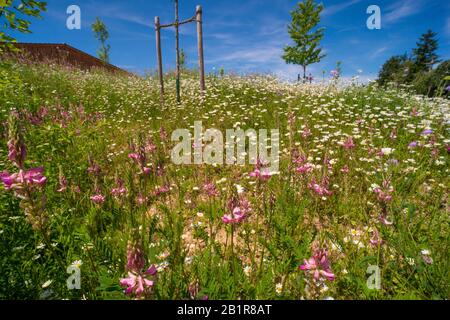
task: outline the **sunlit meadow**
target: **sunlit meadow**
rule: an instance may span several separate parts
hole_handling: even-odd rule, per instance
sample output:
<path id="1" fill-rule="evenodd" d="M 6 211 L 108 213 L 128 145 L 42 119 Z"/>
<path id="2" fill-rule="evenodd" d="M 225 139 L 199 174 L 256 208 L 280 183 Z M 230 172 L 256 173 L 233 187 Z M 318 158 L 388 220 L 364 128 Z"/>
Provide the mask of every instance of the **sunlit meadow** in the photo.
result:
<path id="1" fill-rule="evenodd" d="M 0 66 L 0 119 L 2 123 L 0 158 L 0 298 L 31 299 L 434 299 L 449 298 L 449 151 L 449 100 L 416 96 L 403 89 L 384 90 L 372 85 L 343 85 L 333 80 L 320 84 L 287 84 L 262 76 L 208 76 L 206 94 L 202 99 L 195 74 L 182 75 L 182 104 L 175 103 L 174 77 L 167 75 L 167 102 L 161 107 L 156 79 L 93 72 L 89 73 L 53 66 L 39 66 L 2 62 Z M 231 129 L 280 129 L 280 170 L 270 175 L 259 175 L 259 165 L 176 165 L 171 160 L 171 133 L 178 128 L 193 130 L 194 121 L 202 121 L 204 128 Z"/>

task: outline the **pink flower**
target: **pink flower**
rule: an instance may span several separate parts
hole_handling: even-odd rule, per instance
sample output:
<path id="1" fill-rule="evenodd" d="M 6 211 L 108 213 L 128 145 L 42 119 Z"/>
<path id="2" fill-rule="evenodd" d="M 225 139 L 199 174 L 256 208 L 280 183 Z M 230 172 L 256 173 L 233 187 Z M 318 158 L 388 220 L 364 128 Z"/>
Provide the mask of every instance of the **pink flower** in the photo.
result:
<path id="1" fill-rule="evenodd" d="M 143 146 L 138 147 L 138 151 L 136 153 L 136 146 L 132 145 L 131 146 L 132 152 L 128 154 L 128 158 L 132 159 L 140 168 L 142 173 L 147 174 L 151 173 L 151 168 L 147 167 L 146 164 L 147 158 L 145 152 L 146 148 L 147 147 Z"/>
<path id="2" fill-rule="evenodd" d="M 140 160 L 140 156 L 136 153 L 130 153 L 129 155 L 128 153 L 128 158 L 138 161 Z"/>
<path id="3" fill-rule="evenodd" d="M 146 145 L 145 146 L 145 151 L 151 153 L 153 153 L 157 148 L 155 144 L 153 142 L 151 138 L 151 136 L 147 141 Z"/>
<path id="4" fill-rule="evenodd" d="M 9 174 L 8 172 L 2 172 L 0 175 L 0 179 L 1 179 L 4 185 L 5 189 L 9 190 L 15 188 L 17 184 L 18 185 L 20 186 L 20 182 L 18 180 L 18 173 Z"/>
<path id="5" fill-rule="evenodd" d="M 377 246 L 383 243 L 383 241 L 380 236 L 378 230 L 375 229 L 373 232 L 372 238 L 369 241 L 371 245 L 376 246 Z"/>
<path id="6" fill-rule="evenodd" d="M 127 194 L 127 190 L 124 186 L 124 181 L 121 179 L 117 177 L 116 180 L 116 184 L 117 186 L 111 190 L 111 194 L 115 197 L 118 198 Z"/>
<path id="7" fill-rule="evenodd" d="M 335 275 L 331 272 L 330 263 L 328 259 L 326 250 L 317 250 L 309 260 L 304 259 L 304 263 L 299 268 L 299 269 L 312 274 L 315 280 L 320 280 L 321 278 L 325 278 L 331 281 L 335 279 Z"/>
<path id="8" fill-rule="evenodd" d="M 230 214 L 225 214 L 222 218 L 223 223 L 228 224 L 234 224 L 242 222 L 246 217 L 245 211 L 238 207 L 236 207 L 232 210 L 234 211 Z"/>
<path id="9" fill-rule="evenodd" d="M 38 168 L 34 168 L 27 170 L 29 171 L 25 171 L 24 178 L 27 183 L 28 184 L 32 185 L 43 186 L 46 182 L 46 177 L 42 175 L 44 171 L 43 167 L 36 167 Z"/>
<path id="10" fill-rule="evenodd" d="M 206 183 L 203 187 L 203 191 L 210 197 L 215 197 L 219 195 L 219 192 L 218 192 L 216 187 L 215 184 L 211 183 Z"/>
<path id="11" fill-rule="evenodd" d="M 148 198 L 144 196 L 144 195 L 140 193 L 137 197 L 136 200 L 138 204 L 138 205 L 142 205 L 146 203 L 148 199 Z"/>
<path id="12" fill-rule="evenodd" d="M 354 148 L 355 146 L 354 141 L 353 143 L 353 139 L 352 137 L 348 137 L 346 141 L 342 143 L 342 145 L 346 150 L 350 150 Z"/>
<path id="13" fill-rule="evenodd" d="M 258 178 L 260 175 L 260 171 L 259 169 L 255 169 L 255 170 L 249 173 L 249 176 L 253 178 Z"/>
<path id="14" fill-rule="evenodd" d="M 394 188 L 391 185 L 389 180 L 384 180 L 386 181 L 383 181 L 382 187 L 377 187 L 373 190 L 376 195 L 377 193 L 377 197 L 379 201 L 384 202 L 388 202 L 392 200 L 392 193 L 394 192 Z"/>
<path id="15" fill-rule="evenodd" d="M 348 165 L 344 165 L 346 166 L 342 167 L 340 171 L 345 174 L 349 173 L 349 169 Z"/>
<path id="16" fill-rule="evenodd" d="M 0 178 L 4 185 L 5 189 L 9 190 L 12 189 L 20 190 L 27 186 L 32 188 L 35 187 L 42 187 L 46 182 L 47 178 L 43 174 L 44 169 L 41 167 L 34 168 L 27 170 L 21 170 L 17 173 L 9 174 L 8 172 L 4 172 L 0 174 Z"/>
<path id="17" fill-rule="evenodd" d="M 101 170 L 99 166 L 96 163 L 92 162 L 90 167 L 88 167 L 88 173 L 96 175 L 100 174 Z"/>
<path id="18" fill-rule="evenodd" d="M 249 173 L 249 176 L 253 178 L 258 178 L 263 181 L 266 181 L 270 179 L 272 175 L 267 169 L 263 169 L 262 172 L 259 168 L 255 168 L 255 170 Z"/>
<path id="19" fill-rule="evenodd" d="M 141 246 L 137 245 L 133 245 L 130 241 L 127 246 L 127 269 L 133 271 L 139 272 L 140 270 L 144 268 L 145 264 L 144 254 Z"/>
<path id="20" fill-rule="evenodd" d="M 144 174 L 149 175 L 147 174 L 151 173 L 151 168 L 147 167 L 143 167 L 142 169 Z"/>
<path id="21" fill-rule="evenodd" d="M 170 187 L 168 186 L 163 186 L 156 188 L 156 190 L 154 192 L 154 196 L 158 196 L 162 194 L 167 193 L 170 191 Z"/>
<path id="22" fill-rule="evenodd" d="M 310 163 L 306 163 L 306 164 L 300 166 L 295 169 L 296 172 L 301 173 L 308 173 L 314 170 L 314 165 Z"/>
<path id="23" fill-rule="evenodd" d="M 130 271 L 127 278 L 120 279 L 120 285 L 125 288 L 125 294 L 129 295 L 134 293 L 137 298 L 139 298 L 147 292 L 151 290 L 154 285 L 154 281 L 146 278 L 147 274 L 135 273 Z"/>
<path id="24" fill-rule="evenodd" d="M 105 197 L 104 196 L 100 194 L 97 194 L 90 197 L 90 199 L 96 204 L 103 204 L 105 200 Z"/>
<path id="25" fill-rule="evenodd" d="M 317 183 L 314 177 L 311 182 L 308 184 L 308 188 L 316 193 L 317 195 L 322 196 L 330 196 L 333 194 L 332 193 L 328 188 L 328 183 L 327 178 L 324 178 L 321 184 Z"/>
<path id="26" fill-rule="evenodd" d="M 153 280 L 148 279 L 149 276 L 155 277 L 157 275 L 157 271 L 156 267 L 152 264 L 144 273 L 142 271 L 145 265 L 144 253 L 140 245 L 133 245 L 130 241 L 127 248 L 127 263 L 128 277 L 120 279 L 120 286 L 125 287 L 125 291 L 126 295 L 134 293 L 137 298 L 139 298 L 143 295 L 148 292 L 153 288 L 154 284 Z"/>
<path id="27" fill-rule="evenodd" d="M 307 138 L 312 135 L 311 130 L 307 127 L 306 126 L 303 130 L 301 136 L 302 134 L 302 137 L 306 139 Z"/>
<path id="28" fill-rule="evenodd" d="M 119 188 L 114 188 L 111 190 L 111 194 L 115 197 L 119 197 L 125 195 L 127 191 L 126 188 L 122 187 L 117 187 Z"/>

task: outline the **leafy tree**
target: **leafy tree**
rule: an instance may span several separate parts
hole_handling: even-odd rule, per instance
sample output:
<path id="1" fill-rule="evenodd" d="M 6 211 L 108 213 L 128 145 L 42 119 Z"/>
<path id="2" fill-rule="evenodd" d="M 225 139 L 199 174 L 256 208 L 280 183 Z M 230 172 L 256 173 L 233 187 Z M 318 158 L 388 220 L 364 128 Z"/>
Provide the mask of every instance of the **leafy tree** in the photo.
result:
<path id="1" fill-rule="evenodd" d="M 440 64 L 436 69 L 426 72 L 422 72 L 417 75 L 412 84 L 416 92 L 420 94 L 427 95 L 431 97 L 437 95 L 449 94 L 444 90 L 450 81 L 447 79 L 450 75 L 450 60 L 446 60 Z"/>
<path id="2" fill-rule="evenodd" d="M 41 12 L 46 10 L 47 3 L 46 2 L 30 0 L 21 0 L 17 1 L 13 0 L 0 0 L 0 29 L 5 31 L 0 31 L 0 42 L 5 42 L 9 43 L 17 40 L 7 33 L 8 30 L 13 31 L 18 31 L 24 33 L 31 33 L 29 27 L 31 22 L 25 19 L 27 16 L 34 17 L 40 17 Z"/>
<path id="3" fill-rule="evenodd" d="M 95 22 L 91 26 L 94 33 L 95 38 L 100 41 L 101 46 L 97 52 L 98 55 L 100 59 L 101 60 L 105 62 L 109 63 L 110 59 L 109 57 L 110 45 L 107 45 L 106 42 L 109 37 L 109 33 L 107 29 L 105 24 L 97 17 Z"/>
<path id="4" fill-rule="evenodd" d="M 417 46 L 413 51 L 413 58 L 415 65 L 417 71 L 427 71 L 431 70 L 433 66 L 440 61 L 438 56 L 436 52 L 438 48 L 438 40 L 435 38 L 438 34 L 430 30 L 429 30 L 425 33 L 424 33 L 416 44 Z"/>
<path id="5" fill-rule="evenodd" d="M 292 22 L 288 27 L 288 31 L 291 38 L 294 42 L 294 46 L 285 46 L 283 58 L 288 64 L 294 64 L 302 66 L 303 70 L 303 79 L 306 80 L 306 67 L 311 64 L 319 62 L 326 55 L 322 53 L 322 49 L 318 46 L 324 35 L 324 28 L 316 28 L 316 27 L 320 21 L 320 14 L 323 9 L 323 4 L 316 5 L 313 0 L 305 0 L 302 2 L 298 3 L 298 7 L 293 11 L 291 11 Z"/>
<path id="6" fill-rule="evenodd" d="M 397 82 L 402 74 L 410 71 L 406 69 L 406 64 L 409 59 L 405 53 L 404 55 L 400 55 L 394 56 L 388 59 L 383 65 L 379 73 L 378 80 L 377 80 L 380 85 L 385 85 L 390 82 Z"/>

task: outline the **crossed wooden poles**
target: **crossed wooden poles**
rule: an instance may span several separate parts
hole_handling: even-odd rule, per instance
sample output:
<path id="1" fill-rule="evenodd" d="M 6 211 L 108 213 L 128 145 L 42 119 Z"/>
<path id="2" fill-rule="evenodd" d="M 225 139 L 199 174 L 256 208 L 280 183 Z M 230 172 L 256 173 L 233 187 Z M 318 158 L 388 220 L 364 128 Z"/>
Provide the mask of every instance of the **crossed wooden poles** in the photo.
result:
<path id="1" fill-rule="evenodd" d="M 168 24 L 160 24 L 160 19 L 157 15 L 155 18 L 156 44 L 158 65 L 158 73 L 160 85 L 160 95 L 161 103 L 164 103 L 164 85 L 162 61 L 161 44 L 161 37 L 160 32 L 162 28 L 175 27 L 176 35 L 176 89 L 177 103 L 181 102 L 180 89 L 180 61 L 179 38 L 179 26 L 185 24 L 196 21 L 197 25 L 198 55 L 200 83 L 200 88 L 202 95 L 206 89 L 205 82 L 204 64 L 203 43 L 202 16 L 202 9 L 199 4 L 196 8 L 196 14 L 191 18 L 184 21 L 179 21 L 178 6 L 178 0 L 175 0 L 175 22 Z"/>

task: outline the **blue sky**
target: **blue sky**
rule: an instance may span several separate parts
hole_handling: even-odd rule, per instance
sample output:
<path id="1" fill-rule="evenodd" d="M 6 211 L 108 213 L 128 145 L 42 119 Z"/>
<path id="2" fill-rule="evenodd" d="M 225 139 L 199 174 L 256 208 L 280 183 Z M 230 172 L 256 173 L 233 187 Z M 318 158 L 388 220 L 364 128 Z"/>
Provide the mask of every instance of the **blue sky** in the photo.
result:
<path id="1" fill-rule="evenodd" d="M 328 75 L 338 61 L 342 61 L 344 77 L 350 77 L 359 73 L 362 79 L 375 78 L 382 63 L 392 55 L 410 52 L 419 36 L 429 28 L 437 32 L 440 43 L 439 54 L 446 59 L 450 59 L 450 1 L 442 0 L 323 0 L 324 8 L 320 25 L 326 28 L 322 46 L 327 55 L 321 63 L 310 66 L 308 70 L 318 79 L 322 77 L 322 70 L 326 70 Z M 290 43 L 287 26 L 290 21 L 290 11 L 295 8 L 298 1 L 290 0 L 180 0 L 180 14 L 183 19 L 193 17 L 197 3 L 203 5 L 204 21 L 205 61 L 207 73 L 223 67 L 227 71 L 241 73 L 264 72 L 274 73 L 283 78 L 294 79 L 301 67 L 285 64 L 281 58 L 283 46 Z M 49 10 L 43 14 L 43 20 L 33 20 L 31 28 L 32 34 L 15 34 L 18 41 L 31 42 L 66 43 L 94 55 L 99 44 L 93 36 L 90 26 L 97 15 L 104 21 L 110 31 L 111 62 L 120 67 L 139 73 L 154 70 L 156 66 L 154 16 L 160 16 L 162 23 L 172 22 L 174 13 L 172 0 L 47 0 Z M 197 61 L 196 26 L 192 23 L 181 27 L 181 47 L 186 51 L 188 67 L 195 68 Z M 174 68 L 175 54 L 175 42 L 174 31 L 166 29 L 162 34 L 163 55 L 165 72 Z M 81 8 L 81 30 L 70 30 L 66 29 L 67 7 L 74 4 Z M 381 9 L 381 30 L 369 30 L 366 26 L 366 21 L 369 16 L 366 12 L 367 6 L 377 4 Z"/>

